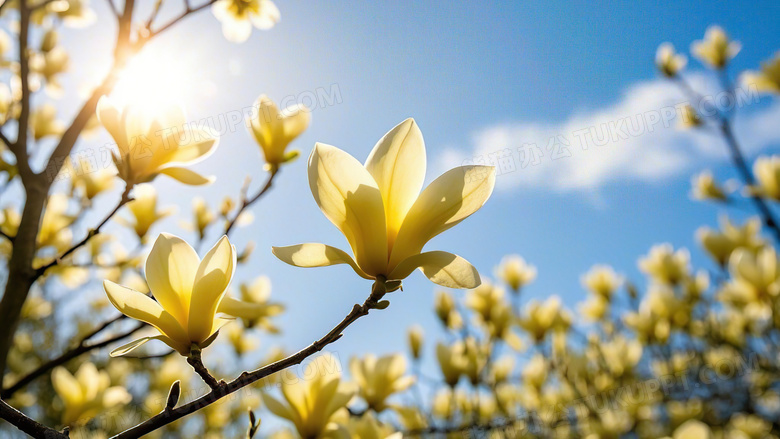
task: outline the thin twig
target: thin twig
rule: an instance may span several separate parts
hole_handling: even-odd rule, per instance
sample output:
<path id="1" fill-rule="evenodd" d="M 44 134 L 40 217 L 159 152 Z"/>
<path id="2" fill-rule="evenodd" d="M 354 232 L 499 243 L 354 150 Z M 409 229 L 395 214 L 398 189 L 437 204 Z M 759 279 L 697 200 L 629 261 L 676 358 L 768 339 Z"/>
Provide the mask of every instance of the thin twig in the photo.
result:
<path id="1" fill-rule="evenodd" d="M 246 194 L 246 190 L 242 190 L 241 200 L 241 204 L 232 220 L 230 220 L 225 229 L 225 235 L 229 235 L 241 215 L 244 211 L 246 209 L 258 200 L 269 191 L 273 184 L 274 177 L 279 173 L 279 168 L 276 168 L 271 171 L 265 184 L 258 193 L 247 200 Z"/>
<path id="2" fill-rule="evenodd" d="M 47 427 L 28 417 L 8 404 L 0 398 L 0 418 L 4 419 L 21 431 L 35 438 L 58 439 L 69 439 L 68 435 L 51 428 Z"/>
<path id="3" fill-rule="evenodd" d="M 75 244 L 59 256 L 55 258 L 50 262 L 38 268 L 37 271 L 38 276 L 42 276 L 47 270 L 59 264 L 62 260 L 86 244 L 88 241 L 101 232 L 102 227 L 106 225 L 117 212 L 126 204 L 132 200 L 129 194 L 133 187 L 133 184 L 128 183 L 118 203 L 112 211 L 94 228 L 89 230 L 86 236 L 80 241 Z"/>
<path id="4" fill-rule="evenodd" d="M 229 383 L 221 382 L 211 392 L 173 410 L 165 410 L 153 417 L 113 437 L 112 439 L 135 439 L 147 434 L 199 410 L 263 378 L 292 366 L 300 363 L 342 337 L 343 331 L 358 319 L 368 314 L 371 309 L 375 309 L 386 292 L 384 279 L 375 281 L 371 294 L 362 305 L 355 304 L 352 309 L 343 320 L 324 336 L 298 352 L 286 358 L 251 372 L 244 372 L 237 378 Z"/>
<path id="5" fill-rule="evenodd" d="M 153 31 L 149 29 L 149 34 L 147 38 L 151 38 L 160 34 L 167 30 L 191 14 L 199 11 L 212 5 L 217 0 L 208 0 L 207 2 L 199 6 L 193 7 L 186 1 L 186 8 L 184 12 L 170 20 L 170 21 L 158 29 Z"/>
<path id="6" fill-rule="evenodd" d="M 36 379 L 58 366 L 62 365 L 75 358 L 90 351 L 101 348 L 131 336 L 148 325 L 142 322 L 126 331 L 99 342 L 92 344 L 87 344 L 82 341 L 78 346 L 65 352 L 61 355 L 50 360 L 40 366 L 20 379 L 15 383 L 6 389 L 4 389 L 0 392 L 0 396 L 4 399 L 8 398 L 18 391 L 23 388 Z"/>

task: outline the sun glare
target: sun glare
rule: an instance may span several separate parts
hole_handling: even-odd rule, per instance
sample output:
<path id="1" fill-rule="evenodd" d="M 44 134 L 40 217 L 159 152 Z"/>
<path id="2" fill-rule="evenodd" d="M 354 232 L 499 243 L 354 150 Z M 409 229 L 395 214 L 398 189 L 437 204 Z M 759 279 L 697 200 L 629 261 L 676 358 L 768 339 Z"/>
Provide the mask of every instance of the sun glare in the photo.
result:
<path id="1" fill-rule="evenodd" d="M 120 74 L 120 78 L 111 95 L 112 99 L 120 106 L 133 105 L 152 110 L 171 105 L 182 105 L 186 103 L 188 91 L 192 90 L 193 84 L 189 75 L 192 71 L 181 61 L 181 57 L 176 57 L 156 51 L 146 49 L 132 59 Z"/>

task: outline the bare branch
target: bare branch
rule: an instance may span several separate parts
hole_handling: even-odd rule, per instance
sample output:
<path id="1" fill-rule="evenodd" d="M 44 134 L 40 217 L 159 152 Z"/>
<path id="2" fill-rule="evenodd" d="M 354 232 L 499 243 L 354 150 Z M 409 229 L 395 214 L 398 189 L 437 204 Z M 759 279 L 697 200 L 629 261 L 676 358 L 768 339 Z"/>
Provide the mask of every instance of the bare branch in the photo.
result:
<path id="1" fill-rule="evenodd" d="M 261 198 L 265 194 L 269 191 L 273 184 L 273 180 L 280 170 L 276 168 L 271 171 L 265 184 L 257 194 L 247 200 L 246 191 L 242 191 L 241 200 L 241 204 L 238 210 L 232 220 L 230 220 L 225 229 L 225 235 L 229 235 L 241 214 L 250 206 Z"/>
<path id="2" fill-rule="evenodd" d="M 144 422 L 113 437 L 112 439 L 136 439 L 197 411 L 261 379 L 292 366 L 300 363 L 341 338 L 344 330 L 360 318 L 368 314 L 371 309 L 375 309 L 387 290 L 384 279 L 378 279 L 373 285 L 371 294 L 362 305 L 355 304 L 352 309 L 343 320 L 324 336 L 298 352 L 286 358 L 260 368 L 251 372 L 244 372 L 237 378 L 229 383 L 221 382 L 207 394 L 173 410 L 165 410 Z"/>
<path id="3" fill-rule="evenodd" d="M 210 6 L 217 1 L 215 0 L 209 0 L 206 2 L 198 6 L 192 7 L 190 3 L 186 1 L 186 7 L 184 12 L 177 16 L 173 18 L 168 22 L 162 26 L 158 29 L 154 30 L 147 28 L 148 32 L 148 38 L 151 38 L 160 34 L 171 28 L 173 26 L 193 13 L 197 12 Z"/>
<path id="4" fill-rule="evenodd" d="M 4 419 L 21 431 L 32 437 L 38 438 L 55 439 L 69 439 L 68 435 L 51 428 L 47 427 L 28 417 L 8 404 L 4 401 L 0 399 L 0 418 Z"/>

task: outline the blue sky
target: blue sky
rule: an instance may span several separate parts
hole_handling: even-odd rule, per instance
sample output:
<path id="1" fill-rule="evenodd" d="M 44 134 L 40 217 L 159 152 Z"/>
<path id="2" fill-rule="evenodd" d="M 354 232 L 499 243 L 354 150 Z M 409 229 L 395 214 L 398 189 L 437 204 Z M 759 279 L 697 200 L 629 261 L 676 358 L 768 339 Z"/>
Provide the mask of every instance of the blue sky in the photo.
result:
<path id="1" fill-rule="evenodd" d="M 338 146 L 363 161 L 379 137 L 406 117 L 415 117 L 426 139 L 429 181 L 448 166 L 503 147 L 518 149 L 525 133 L 570 134 L 569 128 L 605 119 L 625 117 L 655 109 L 675 96 L 657 80 L 653 64 L 656 47 L 667 40 L 686 53 L 691 42 L 702 37 L 707 26 L 716 22 L 743 45 L 731 72 L 756 67 L 780 48 L 780 5 L 776 2 L 676 2 L 669 6 L 654 2 L 472 2 L 437 1 L 354 2 L 277 0 L 283 19 L 272 31 L 254 31 L 249 41 L 240 45 L 227 43 L 210 11 L 190 19 L 151 46 L 165 62 L 151 67 L 186 72 L 188 87 L 184 102 L 192 120 L 217 116 L 249 106 L 260 93 L 296 100 L 320 91 L 338 95 L 332 105 L 315 104 L 310 128 L 292 145 L 307 155 L 317 140 Z M 695 245 L 694 232 L 702 224 L 716 225 L 719 209 L 689 200 L 689 180 L 693 173 L 710 166 L 724 180 L 732 176 L 718 138 L 685 136 L 668 127 L 660 137 L 640 136 L 624 144 L 617 142 L 535 168 L 499 176 L 498 188 L 483 210 L 430 243 L 427 248 L 451 251 L 468 259 L 488 278 L 503 255 L 517 252 L 539 268 L 538 280 L 524 292 L 526 300 L 558 294 L 570 308 L 585 298 L 578 279 L 594 263 L 608 263 L 632 279 L 640 280 L 635 261 L 655 243 L 666 242 L 690 248 L 696 267 L 711 267 Z M 319 241 L 347 249 L 346 241 L 318 209 L 307 187 L 305 159 L 284 168 L 272 193 L 254 208 L 255 222 L 235 234 L 236 241 L 254 240 L 258 246 L 251 264 L 241 269 L 241 280 L 267 273 L 273 281 L 273 298 L 288 304 L 288 312 L 279 320 L 286 333 L 276 340 L 295 351 L 322 335 L 369 292 L 370 284 L 342 266 L 305 270 L 284 265 L 270 254 L 270 246 Z M 406 327 L 419 322 L 432 338 L 440 336 L 432 310 L 434 285 L 417 272 L 404 282 L 405 291 L 391 295 L 391 307 L 355 324 L 333 349 L 343 360 L 359 351 L 391 352 L 405 350 Z M 179 212 L 188 218 L 191 197 L 202 196 L 215 206 L 225 194 L 237 195 L 246 174 L 263 180 L 259 150 L 243 127 L 222 137 L 220 150 L 197 168 L 218 177 L 218 183 L 208 188 L 189 188 L 161 178 L 156 181 L 163 202 L 180 205 Z M 93 76 L 96 67 L 108 62 L 112 40 L 99 36 L 114 28 L 101 1 L 94 5 L 102 20 L 86 30 L 71 31 L 65 36 L 75 58 L 71 85 Z M 752 127 L 779 114 L 771 99 L 763 97 L 736 120 Z M 778 148 L 778 135 L 751 129 L 744 133 L 752 156 L 760 148 Z M 694 82 L 705 84 L 698 61 L 689 60 Z M 175 219 L 155 229 L 192 236 L 180 231 Z M 562 186 L 561 181 L 578 172 L 584 177 Z M 504 139 L 491 151 L 491 133 Z M 75 101 L 66 97 L 60 107 L 66 112 Z M 82 147 L 109 142 L 103 135 Z M 105 208 L 115 201 L 106 195 Z"/>

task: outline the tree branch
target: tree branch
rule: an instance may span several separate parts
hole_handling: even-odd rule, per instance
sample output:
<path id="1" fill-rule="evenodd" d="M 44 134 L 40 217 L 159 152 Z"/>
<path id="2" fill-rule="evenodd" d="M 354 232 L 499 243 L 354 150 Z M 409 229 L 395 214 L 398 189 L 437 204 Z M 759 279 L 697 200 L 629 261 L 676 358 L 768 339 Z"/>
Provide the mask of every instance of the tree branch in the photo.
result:
<path id="1" fill-rule="evenodd" d="M 343 320 L 324 336 L 298 352 L 286 358 L 260 368 L 252 372 L 244 372 L 237 378 L 229 383 L 221 382 L 207 394 L 175 409 L 167 409 L 155 416 L 113 437 L 112 439 L 135 439 L 147 434 L 201 409 L 263 378 L 292 366 L 300 363 L 342 337 L 343 331 L 358 319 L 368 314 L 371 309 L 376 309 L 380 301 L 387 291 L 384 279 L 378 279 L 373 285 L 371 294 L 362 305 L 355 304 L 352 309 Z"/>
<path id="2" fill-rule="evenodd" d="M 56 367 L 62 365 L 75 358 L 90 351 L 104 347 L 131 336 L 135 333 L 147 326 L 144 322 L 139 324 L 126 331 L 99 342 L 92 344 L 86 344 L 86 341 L 99 331 L 95 331 L 87 335 L 79 342 L 78 346 L 65 352 L 59 356 L 52 359 L 43 364 L 20 379 L 15 383 L 0 393 L 1 398 L 6 399 L 10 397 L 16 392 L 23 388 L 39 377 L 45 374 Z M 97 329 L 102 330 L 114 321 L 120 320 L 117 318 L 103 325 Z"/>
<path id="3" fill-rule="evenodd" d="M 0 398 L 0 418 L 4 419 L 21 431 L 34 438 L 57 439 L 69 439 L 68 435 L 51 428 L 47 427 L 28 417 L 8 404 Z"/>
<path id="4" fill-rule="evenodd" d="M 120 209 L 133 199 L 128 195 L 133 188 L 133 183 L 127 183 L 125 190 L 122 195 L 120 200 L 113 210 L 93 229 L 90 229 L 85 237 L 50 262 L 36 269 L 37 276 L 40 277 L 49 269 L 57 265 L 68 256 L 86 244 L 91 239 L 102 231 L 101 230 Z"/>
<path id="5" fill-rule="evenodd" d="M 186 7 L 184 12 L 177 16 L 173 18 L 168 22 L 162 26 L 158 29 L 153 31 L 149 28 L 147 28 L 148 34 L 148 38 L 151 38 L 160 34 L 169 29 L 176 24 L 191 14 L 199 11 L 210 6 L 218 0 L 208 0 L 207 2 L 196 7 L 192 7 L 189 2 L 186 2 Z"/>
<path id="6" fill-rule="evenodd" d="M 265 184 L 256 195 L 249 199 L 246 198 L 246 191 L 242 191 L 241 204 L 238 210 L 232 220 L 230 220 L 225 229 L 225 235 L 229 236 L 230 233 L 240 216 L 244 211 L 246 209 L 261 198 L 265 194 L 269 191 L 273 184 L 273 180 L 280 170 L 276 168 L 271 171 Z"/>

